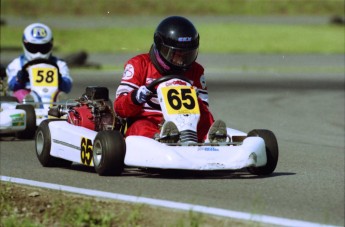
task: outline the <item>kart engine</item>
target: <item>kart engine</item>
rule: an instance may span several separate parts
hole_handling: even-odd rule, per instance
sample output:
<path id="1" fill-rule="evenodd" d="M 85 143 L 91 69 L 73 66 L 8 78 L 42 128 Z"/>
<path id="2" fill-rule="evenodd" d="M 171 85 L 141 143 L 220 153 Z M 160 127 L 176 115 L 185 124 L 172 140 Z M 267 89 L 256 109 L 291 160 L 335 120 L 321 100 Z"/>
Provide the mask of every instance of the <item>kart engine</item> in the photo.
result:
<path id="1" fill-rule="evenodd" d="M 59 118 L 67 113 L 67 121 L 71 124 L 87 128 L 96 131 L 113 130 L 119 127 L 120 122 L 116 118 L 112 107 L 112 103 L 109 99 L 109 93 L 106 87 L 90 86 L 86 88 L 86 91 L 79 99 L 75 100 L 77 104 L 69 106 L 65 109 L 60 105 L 51 108 L 48 114 Z"/>

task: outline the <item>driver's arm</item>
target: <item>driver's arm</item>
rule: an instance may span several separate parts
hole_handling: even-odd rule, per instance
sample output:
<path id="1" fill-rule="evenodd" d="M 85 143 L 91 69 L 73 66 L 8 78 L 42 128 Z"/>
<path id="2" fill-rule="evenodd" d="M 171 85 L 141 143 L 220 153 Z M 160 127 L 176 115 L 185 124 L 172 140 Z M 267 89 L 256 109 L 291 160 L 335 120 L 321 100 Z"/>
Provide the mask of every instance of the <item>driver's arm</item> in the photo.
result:
<path id="1" fill-rule="evenodd" d="M 140 102 L 137 97 L 140 87 L 144 85 L 145 80 L 141 73 L 140 61 L 137 59 L 130 59 L 125 65 L 124 71 L 123 73 L 121 82 L 116 92 L 116 95 L 114 103 L 114 110 L 120 117 L 125 118 L 137 116 L 141 112 L 143 108 L 144 102 Z"/>
<path id="2" fill-rule="evenodd" d="M 66 62 L 62 61 L 63 60 L 59 60 L 58 59 L 57 64 L 59 68 L 59 72 L 61 75 L 61 77 L 59 79 L 59 90 L 65 92 L 65 93 L 69 93 L 71 91 L 72 87 L 73 80 L 69 73 L 69 69 Z"/>
<path id="3" fill-rule="evenodd" d="M 132 91 L 128 93 L 122 93 L 118 95 L 117 96 L 114 102 L 114 109 L 117 115 L 122 118 L 127 118 L 136 116 L 142 111 L 143 105 L 138 105 L 133 99 L 133 95 L 134 97 L 135 90 Z"/>
<path id="4" fill-rule="evenodd" d="M 7 66 L 6 71 L 7 77 L 8 75 L 7 81 L 9 90 L 14 91 L 25 88 L 25 83 L 23 83 L 18 80 L 17 79 L 17 75 L 19 71 L 20 71 L 22 67 L 20 63 L 20 58 L 16 58 Z"/>

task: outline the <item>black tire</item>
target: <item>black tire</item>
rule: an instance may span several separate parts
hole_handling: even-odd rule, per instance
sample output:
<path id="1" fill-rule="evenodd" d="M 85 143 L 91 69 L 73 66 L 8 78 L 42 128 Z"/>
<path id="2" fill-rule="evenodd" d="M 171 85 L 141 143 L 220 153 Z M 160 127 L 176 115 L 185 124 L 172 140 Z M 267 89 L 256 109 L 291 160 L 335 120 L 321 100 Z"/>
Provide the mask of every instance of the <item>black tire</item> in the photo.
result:
<path id="1" fill-rule="evenodd" d="M 17 102 L 18 104 L 18 99 L 16 97 L 12 96 L 0 96 L 0 101 L 3 102 Z"/>
<path id="2" fill-rule="evenodd" d="M 96 136 L 93 145 L 93 159 L 94 167 L 97 173 L 101 176 L 117 176 L 121 175 L 124 169 L 124 161 L 126 149 L 126 144 L 124 139 L 122 135 L 119 131 L 100 131 Z"/>
<path id="3" fill-rule="evenodd" d="M 38 127 L 35 136 L 35 148 L 37 157 L 42 166 L 47 167 L 53 167 L 57 166 L 62 167 L 67 167 L 71 165 L 72 163 L 71 161 L 65 160 L 51 156 L 50 154 L 51 146 L 51 136 L 48 124 L 52 121 L 62 121 L 59 119 L 49 119 L 41 122 L 41 123 Z"/>
<path id="4" fill-rule="evenodd" d="M 26 126 L 25 130 L 17 132 L 15 136 L 19 139 L 32 139 L 34 138 L 37 127 L 36 124 L 36 116 L 34 107 L 32 105 L 24 104 L 22 105 L 18 105 L 17 104 L 16 109 L 21 109 L 25 111 L 26 113 Z"/>
<path id="5" fill-rule="evenodd" d="M 248 133 L 248 137 L 260 137 L 264 140 L 266 148 L 267 163 L 265 166 L 257 167 L 248 167 L 247 169 L 251 174 L 260 175 L 268 175 L 272 173 L 275 169 L 277 165 L 279 153 L 277 140 L 273 132 L 263 129 L 257 129 L 253 130 Z"/>

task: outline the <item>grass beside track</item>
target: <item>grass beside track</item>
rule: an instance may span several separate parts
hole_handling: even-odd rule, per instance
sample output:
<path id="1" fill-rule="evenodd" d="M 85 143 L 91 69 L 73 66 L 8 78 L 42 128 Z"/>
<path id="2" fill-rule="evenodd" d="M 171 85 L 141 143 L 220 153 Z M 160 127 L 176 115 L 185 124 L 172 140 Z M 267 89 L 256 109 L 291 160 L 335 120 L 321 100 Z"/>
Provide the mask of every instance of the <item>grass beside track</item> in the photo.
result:
<path id="1" fill-rule="evenodd" d="M 1 17 L 11 16 L 24 17 L 43 22 L 45 18 L 54 17 L 58 22 L 61 18 L 70 17 L 86 18 L 86 25 L 88 17 L 104 18 L 113 15 L 115 21 L 122 16 L 159 16 L 163 18 L 167 15 L 186 15 L 203 16 L 207 15 L 222 16 L 236 15 L 265 16 L 269 15 L 290 16 L 307 15 L 332 17 L 337 16 L 344 17 L 344 11 L 345 1 L 339 0 L 216 0 L 217 4 L 210 4 L 210 0 L 192 0 L 187 5 L 185 0 L 137 0 L 133 1 L 123 0 L 112 1 L 108 0 L 61 0 L 57 1 L 41 0 L 38 5 L 36 0 L 1 0 Z M 201 43 L 200 52 L 209 53 L 313 53 L 317 54 L 344 53 L 344 26 L 320 25 L 293 25 L 271 24 L 243 24 L 217 21 L 210 22 L 200 21 L 196 19 L 195 24 L 201 35 Z M 83 28 L 74 27 L 67 29 L 52 26 L 55 39 L 55 45 L 63 54 L 82 50 L 101 53 L 136 52 L 147 51 L 152 42 L 153 32 L 159 21 L 145 25 L 140 24 L 136 25 L 134 19 L 129 22 L 131 26 L 119 26 L 108 24 L 101 27 Z M 20 48 L 22 33 L 25 26 L 21 27 L 10 26 L 1 26 L 1 48 L 12 47 Z"/>
<path id="2" fill-rule="evenodd" d="M 109 11 L 117 15 L 162 15 L 173 14 L 214 15 L 265 15 L 269 14 L 282 15 L 344 15 L 344 0 L 219 0 L 215 1 L 205 0 L 192 0 L 188 1 L 184 0 L 125 0 L 61 0 L 57 1 L 45 0 L 11 0 L 1 0 L 1 11 L 10 14 L 23 16 L 32 16 L 39 17 L 49 15 L 103 15 Z"/>
<path id="3" fill-rule="evenodd" d="M 230 226 L 246 227 L 251 226 L 259 227 L 265 226 L 255 222 L 233 220 L 209 216 L 191 211 L 185 212 L 148 206 L 143 204 L 134 204 L 122 202 L 115 202 L 111 200 L 93 198 L 74 194 L 51 190 L 38 188 L 11 183 L 0 182 L 0 226 L 9 227 L 25 226 L 28 227 L 33 226 L 37 227 L 50 226 L 74 226 L 78 227 L 89 226 L 105 227 L 116 226 L 130 227 L 135 226 L 142 226 L 159 227 L 163 226 L 180 227 L 217 226 L 221 227 Z"/>
<path id="4" fill-rule="evenodd" d="M 215 24 L 200 23 L 196 22 L 201 37 L 200 52 L 203 53 L 309 53 L 321 54 L 338 53 L 344 53 L 344 26 L 324 25 L 290 25 L 260 24 L 235 24 L 231 23 Z M 83 50 L 93 53 L 112 53 L 135 52 L 146 52 L 152 43 L 154 28 L 153 26 L 141 27 L 132 26 L 125 28 L 121 27 L 101 28 L 92 28 L 92 30 L 84 28 L 76 28 L 72 29 L 64 28 L 53 28 L 55 47 L 62 53 L 68 53 Z M 21 37 L 24 28 L 12 26 L 5 26 L 1 28 L 1 48 L 12 47 L 21 48 Z"/>

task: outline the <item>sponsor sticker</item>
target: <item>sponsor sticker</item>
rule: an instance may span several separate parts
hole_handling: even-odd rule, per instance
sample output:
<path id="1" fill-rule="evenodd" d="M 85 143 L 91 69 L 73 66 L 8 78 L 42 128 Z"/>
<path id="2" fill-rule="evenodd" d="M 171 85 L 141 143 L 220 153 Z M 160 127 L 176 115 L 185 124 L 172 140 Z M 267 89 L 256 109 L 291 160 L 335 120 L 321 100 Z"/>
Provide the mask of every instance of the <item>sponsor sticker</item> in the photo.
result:
<path id="1" fill-rule="evenodd" d="M 25 125 L 24 119 L 24 115 L 23 113 L 21 114 L 16 114 L 10 115 L 11 119 L 12 119 L 12 126 L 21 126 Z"/>
<path id="2" fill-rule="evenodd" d="M 127 64 L 123 73 L 122 79 L 124 80 L 128 80 L 132 78 L 133 78 L 134 74 L 134 69 L 133 65 L 129 64 Z"/>
<path id="3" fill-rule="evenodd" d="M 220 150 L 214 147 L 198 147 L 198 151 L 218 151 Z"/>
<path id="4" fill-rule="evenodd" d="M 181 42 L 190 42 L 192 39 L 192 37 L 178 37 L 178 41 Z"/>
<path id="5" fill-rule="evenodd" d="M 47 35 L 47 30 L 46 32 L 45 28 L 38 26 L 40 27 L 34 27 L 31 32 L 32 32 L 32 36 L 38 39 L 42 39 L 46 37 Z"/>

